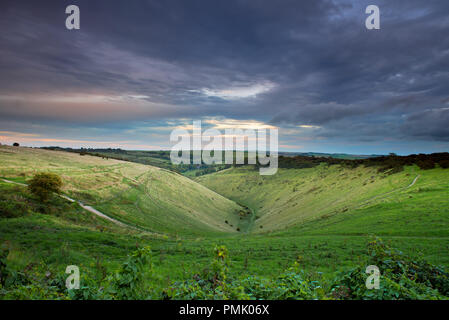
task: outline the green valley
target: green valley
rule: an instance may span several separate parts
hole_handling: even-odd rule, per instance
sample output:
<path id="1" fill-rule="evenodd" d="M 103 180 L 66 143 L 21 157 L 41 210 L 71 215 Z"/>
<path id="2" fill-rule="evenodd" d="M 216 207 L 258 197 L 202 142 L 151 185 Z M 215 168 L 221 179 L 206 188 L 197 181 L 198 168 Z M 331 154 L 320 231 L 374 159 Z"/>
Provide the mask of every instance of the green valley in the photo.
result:
<path id="1" fill-rule="evenodd" d="M 38 279 L 44 291 L 11 285 L 1 291 L 4 298 L 76 298 L 72 293 L 68 295 L 49 283 L 63 277 L 66 265 L 78 265 L 84 273 L 88 299 L 121 298 L 115 293 L 98 293 L 98 286 L 114 287 L 112 276 L 135 250 L 151 246 L 152 273 L 144 276 L 147 291 L 128 297 L 157 299 L 166 298 L 283 298 L 271 292 L 250 291 L 264 283 L 279 288 L 277 277 L 293 266 L 302 270 L 304 281 L 320 281 L 329 294 L 313 289 L 309 296 L 292 296 L 298 298 L 340 298 L 332 294 L 337 273 L 368 263 L 371 256 L 365 248 L 374 241 L 382 248 L 386 244 L 400 250 L 400 254 L 425 260 L 432 264 L 448 267 L 449 231 L 449 171 L 438 164 L 432 169 L 422 169 L 416 164 L 405 165 L 403 170 L 379 170 L 379 166 L 335 164 L 324 161 L 315 166 L 300 168 L 280 168 L 274 176 L 260 176 L 258 169 L 251 166 L 233 167 L 190 179 L 175 172 L 144 164 L 60 151 L 0 146 L 0 241 L 7 255 L 2 260 L 15 275 L 14 281 L 20 284 L 20 277 Z M 40 203 L 24 185 L 38 172 L 50 172 L 58 174 L 64 182 L 62 193 L 122 223 L 118 224 L 83 209 L 80 205 L 55 196 L 47 203 Z M 215 296 L 201 295 L 213 289 L 202 289 L 190 281 L 206 270 L 213 254 L 225 256 L 230 289 Z M 403 291 L 403 298 L 412 297 L 412 293 Z M 384 241 L 372 240 L 379 235 Z"/>

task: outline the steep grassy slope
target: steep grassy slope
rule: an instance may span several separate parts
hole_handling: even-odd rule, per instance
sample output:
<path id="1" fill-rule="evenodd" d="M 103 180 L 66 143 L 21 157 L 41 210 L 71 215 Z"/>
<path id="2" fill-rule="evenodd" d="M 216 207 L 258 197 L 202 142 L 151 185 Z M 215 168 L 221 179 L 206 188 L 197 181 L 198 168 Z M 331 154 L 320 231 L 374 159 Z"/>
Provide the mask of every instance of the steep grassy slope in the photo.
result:
<path id="1" fill-rule="evenodd" d="M 352 213 L 362 210 L 372 210 L 371 230 L 375 230 L 374 226 L 382 224 L 383 215 L 392 210 L 397 214 L 393 220 L 389 220 L 391 224 L 385 223 L 387 229 L 395 230 L 395 220 L 403 219 L 399 211 L 408 206 L 418 206 L 430 208 L 434 206 L 436 211 L 447 212 L 447 182 L 449 175 L 449 170 L 435 169 L 427 171 L 420 170 L 416 167 L 409 167 L 402 172 L 391 175 L 378 173 L 376 167 L 365 168 L 361 166 L 354 169 L 346 168 L 336 165 L 330 166 L 322 165 L 314 168 L 300 169 L 280 169 L 276 175 L 270 176 L 260 176 L 258 172 L 248 167 L 231 169 L 198 178 L 196 180 L 211 189 L 229 198 L 252 208 L 256 214 L 256 218 L 253 228 L 253 232 L 260 232 L 289 229 L 296 230 L 311 221 L 318 219 L 322 221 L 340 219 L 352 217 Z M 440 193 L 426 195 L 418 193 L 415 199 L 412 194 L 417 188 L 425 186 L 438 189 Z M 315 231 L 322 234 L 321 225 L 315 224 Z M 420 176 L 413 186 L 409 187 L 418 175 Z M 441 225 L 448 223 L 446 215 Z M 388 204 L 382 205 L 383 201 Z M 436 204 L 438 198 L 440 202 Z"/>
<path id="2" fill-rule="evenodd" d="M 259 176 L 257 171 L 250 168 L 237 168 L 197 178 L 198 181 L 229 198 L 254 209 L 258 217 L 254 224 L 253 232 L 257 233 L 240 243 L 239 247 L 244 253 L 240 255 L 242 264 L 249 259 L 251 267 L 261 273 L 276 268 L 284 263 L 297 259 L 304 268 L 325 272 L 340 270 L 343 266 L 350 267 L 363 255 L 363 246 L 373 235 L 380 236 L 394 246 L 413 256 L 421 256 L 437 264 L 449 265 L 449 233 L 449 170 L 440 168 L 421 170 L 416 166 L 405 167 L 403 172 L 387 176 L 377 172 L 377 168 L 366 168 L 346 169 L 337 165 L 329 167 L 322 166 L 308 169 L 280 169 L 277 175 L 265 177 Z M 227 241 L 232 249 L 231 239 Z"/>
<path id="3" fill-rule="evenodd" d="M 237 204 L 178 174 L 155 167 L 111 159 L 107 160 L 87 155 L 83 156 L 71 153 L 27 148 L 16 148 L 0 146 L 0 177 L 11 179 L 24 182 L 38 171 L 51 171 L 62 176 L 64 183 L 64 192 L 70 196 L 92 206 L 108 215 L 126 223 L 139 226 L 154 232 L 174 234 L 197 234 L 221 232 L 236 232 L 226 221 L 238 223 L 238 212 L 241 208 Z"/>
<path id="4" fill-rule="evenodd" d="M 359 235 L 374 234 L 382 236 L 390 236 L 440 238 L 449 238 L 449 170 L 437 168 L 430 170 L 420 170 L 415 167 L 407 167 L 404 174 L 408 177 L 418 174 L 418 177 L 413 185 L 387 194 L 381 195 L 349 211 L 330 216 L 325 216 L 308 223 L 295 226 L 286 232 L 287 234 L 326 235 Z"/>

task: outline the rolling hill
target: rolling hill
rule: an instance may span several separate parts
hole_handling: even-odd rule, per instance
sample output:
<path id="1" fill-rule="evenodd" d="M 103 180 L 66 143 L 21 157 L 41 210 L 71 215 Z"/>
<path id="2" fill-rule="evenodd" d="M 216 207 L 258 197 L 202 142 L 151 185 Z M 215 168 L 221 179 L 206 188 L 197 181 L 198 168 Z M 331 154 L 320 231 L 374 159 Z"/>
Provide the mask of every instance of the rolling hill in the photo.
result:
<path id="1" fill-rule="evenodd" d="M 271 278 L 295 264 L 312 276 L 332 279 L 337 272 L 355 267 L 367 258 L 366 246 L 374 234 L 406 254 L 440 265 L 449 266 L 447 251 L 449 247 L 449 170 L 440 167 L 424 170 L 415 165 L 406 165 L 403 170 L 379 170 L 379 166 L 315 163 L 313 167 L 281 168 L 275 176 L 260 176 L 255 168 L 248 166 L 231 168 L 191 179 L 164 169 L 142 164 L 68 152 L 0 146 L 0 244 L 9 250 L 7 262 L 10 267 L 21 272 L 37 274 L 39 279 L 46 279 L 46 273 L 63 276 L 66 265 L 79 265 L 97 283 L 104 284 L 106 275 L 113 274 L 129 253 L 143 246 L 152 246 L 152 261 L 158 274 L 150 280 L 157 298 L 163 297 L 163 291 L 175 282 L 191 278 L 206 266 L 215 247 L 222 244 L 228 248 L 230 259 L 230 279 L 240 279 L 253 275 Z M 63 193 L 82 202 L 133 228 L 124 228 L 83 209 L 77 204 L 55 196 L 48 204 L 41 204 L 24 186 L 5 183 L 2 178 L 25 184 L 36 172 L 49 171 L 59 174 L 65 181 Z M 12 297 L 48 298 L 48 294 L 23 291 L 20 286 Z"/>
<path id="2" fill-rule="evenodd" d="M 242 208 L 232 201 L 179 174 L 161 168 L 135 163 L 64 152 L 38 149 L 0 146 L 0 177 L 22 182 L 32 177 L 36 172 L 49 171 L 59 174 L 64 182 L 63 192 L 73 198 L 81 201 L 122 222 L 154 232 L 166 234 L 199 234 L 219 232 L 235 232 L 235 228 L 231 227 L 233 223 L 237 224 L 239 220 L 238 213 Z"/>
<path id="3" fill-rule="evenodd" d="M 280 169 L 275 176 L 260 176 L 257 171 L 250 167 L 234 168 L 196 178 L 198 182 L 230 199 L 251 208 L 256 214 L 252 232 L 260 232 L 287 230 L 292 234 L 306 229 L 316 234 L 326 234 L 332 232 L 342 234 L 400 234 L 404 235 L 424 234 L 443 234 L 448 237 L 449 213 L 447 207 L 449 196 L 449 170 L 438 168 L 423 171 L 416 166 L 406 166 L 404 171 L 393 174 L 378 172 L 377 167 L 364 167 L 348 168 L 343 166 L 323 164 L 313 168 L 295 169 Z"/>

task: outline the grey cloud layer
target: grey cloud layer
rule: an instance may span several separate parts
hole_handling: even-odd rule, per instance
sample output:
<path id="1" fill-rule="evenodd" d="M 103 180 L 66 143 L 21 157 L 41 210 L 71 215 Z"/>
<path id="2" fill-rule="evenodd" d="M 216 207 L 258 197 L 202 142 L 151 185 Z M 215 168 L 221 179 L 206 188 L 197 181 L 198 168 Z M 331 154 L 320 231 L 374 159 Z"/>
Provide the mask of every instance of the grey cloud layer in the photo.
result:
<path id="1" fill-rule="evenodd" d="M 129 123 L 130 129 L 138 120 L 149 121 L 162 118 L 220 116 L 237 119 L 256 119 L 282 126 L 310 125 L 319 126 L 311 135 L 320 138 L 367 141 L 395 138 L 406 141 L 448 141 L 449 71 L 449 2 L 444 0 L 424 1 L 412 0 L 376 1 L 381 10 L 381 31 L 367 31 L 364 26 L 364 9 L 371 1 L 336 1 L 326 0 L 292 1 L 101 1 L 2 1 L 0 8 L 0 26 L 4 32 L 0 36 L 0 96 L 31 97 L 26 101 L 6 99 L 0 100 L 0 117 L 26 121 L 74 122 L 80 125 L 116 122 Z M 46 104 L 31 101 L 33 95 L 55 95 L 60 94 L 85 94 L 111 96 L 142 95 L 147 103 L 133 105 L 130 100 L 111 107 L 109 103 L 78 107 L 74 103 Z M 220 90 L 249 86 L 267 82 L 275 84 L 270 90 L 253 97 L 230 100 L 203 94 L 201 89 Z M 81 31 L 72 32 L 64 29 L 65 6 L 74 3 L 80 6 L 81 12 Z"/>

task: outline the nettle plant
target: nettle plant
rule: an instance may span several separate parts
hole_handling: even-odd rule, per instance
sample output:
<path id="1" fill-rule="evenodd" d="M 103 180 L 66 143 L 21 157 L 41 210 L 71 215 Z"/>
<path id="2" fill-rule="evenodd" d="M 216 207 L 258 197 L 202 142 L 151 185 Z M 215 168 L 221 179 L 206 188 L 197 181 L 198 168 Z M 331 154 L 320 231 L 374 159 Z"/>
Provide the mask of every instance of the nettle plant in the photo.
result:
<path id="1" fill-rule="evenodd" d="M 145 281 L 147 276 L 153 271 L 153 266 L 151 262 L 151 250 L 148 245 L 133 252 L 123 264 L 120 270 L 112 278 L 111 294 L 117 299 L 144 299 L 149 297 L 149 282 Z"/>
<path id="2" fill-rule="evenodd" d="M 81 279 L 81 284 L 79 289 L 73 289 L 67 290 L 70 299 L 81 300 L 106 299 L 121 300 L 130 300 L 147 299 L 151 298 L 151 282 L 149 277 L 153 272 L 153 265 L 151 261 L 152 253 L 150 246 L 146 246 L 138 249 L 132 252 L 118 270 L 108 277 L 103 281 L 95 281 L 93 278 L 86 275 Z"/>
<path id="3" fill-rule="evenodd" d="M 192 279 L 185 281 L 175 282 L 168 288 L 163 291 L 163 298 L 170 299 L 190 300 L 191 299 L 217 299 L 224 300 L 228 299 L 243 300 L 250 299 L 250 296 L 244 292 L 244 288 L 236 281 L 230 278 L 229 274 L 230 262 L 228 255 L 228 249 L 224 246 L 216 246 L 214 249 L 214 256 L 209 266 L 205 268 L 202 272 L 194 275 Z"/>

